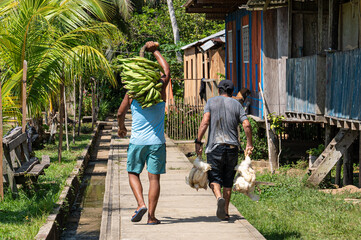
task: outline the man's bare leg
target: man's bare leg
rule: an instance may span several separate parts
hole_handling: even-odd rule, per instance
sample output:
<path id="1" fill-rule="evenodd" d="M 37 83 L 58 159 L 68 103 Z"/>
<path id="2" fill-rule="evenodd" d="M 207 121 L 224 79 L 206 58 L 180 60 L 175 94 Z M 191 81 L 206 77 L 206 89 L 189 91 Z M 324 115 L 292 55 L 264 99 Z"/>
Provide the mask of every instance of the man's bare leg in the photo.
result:
<path id="1" fill-rule="evenodd" d="M 144 200 L 143 194 L 143 190 L 141 182 L 139 176 L 139 174 L 128 172 L 129 182 L 131 188 L 136 199 L 138 206 L 136 210 L 138 211 L 141 207 L 146 207 Z M 134 212 L 133 217 L 135 214 Z"/>
<path id="2" fill-rule="evenodd" d="M 221 197 L 222 197 L 220 184 L 212 182 L 210 185 L 210 187 L 212 190 L 216 198 L 217 199 Z"/>
<path id="3" fill-rule="evenodd" d="M 223 197 L 225 200 L 225 210 L 226 214 L 229 214 L 229 207 L 230 201 L 232 190 L 232 188 L 223 188 Z"/>
<path id="4" fill-rule="evenodd" d="M 152 174 L 148 172 L 149 184 L 149 188 L 148 199 L 149 203 L 148 204 L 149 208 L 148 215 L 148 223 L 154 223 L 158 222 L 158 219 L 156 219 L 155 214 L 155 212 L 157 205 L 160 193 L 160 175 L 158 174 Z"/>
<path id="5" fill-rule="evenodd" d="M 221 188 L 220 184 L 214 182 L 210 184 L 210 186 L 217 200 L 217 210 L 216 214 L 219 219 L 224 219 L 226 218 L 225 205 L 225 200 L 223 197 L 222 199 Z"/>

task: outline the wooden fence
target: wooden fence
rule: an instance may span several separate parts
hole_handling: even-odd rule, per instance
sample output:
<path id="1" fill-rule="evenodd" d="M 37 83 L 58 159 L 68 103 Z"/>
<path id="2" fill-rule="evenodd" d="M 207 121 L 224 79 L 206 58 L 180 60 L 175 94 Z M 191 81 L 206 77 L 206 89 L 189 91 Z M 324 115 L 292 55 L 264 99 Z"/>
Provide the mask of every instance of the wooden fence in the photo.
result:
<path id="1" fill-rule="evenodd" d="M 193 140 L 196 138 L 201 121 L 202 120 L 204 107 L 199 99 L 194 98 L 183 99 L 185 98 L 174 99 L 169 101 L 168 112 L 166 118 L 166 132 L 169 137 L 174 140 Z"/>

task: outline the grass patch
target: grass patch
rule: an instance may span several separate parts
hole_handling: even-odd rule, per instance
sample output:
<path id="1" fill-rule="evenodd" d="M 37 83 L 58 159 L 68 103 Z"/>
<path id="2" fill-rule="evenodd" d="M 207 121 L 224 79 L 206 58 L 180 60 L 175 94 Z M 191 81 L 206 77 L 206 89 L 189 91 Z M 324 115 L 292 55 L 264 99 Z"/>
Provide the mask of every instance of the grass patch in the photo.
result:
<path id="1" fill-rule="evenodd" d="M 305 187 L 305 179 L 301 177 L 291 177 L 282 173 L 273 175 L 267 174 L 257 176 L 257 181 L 266 181 L 276 183 L 276 186 L 260 186 L 261 194 L 261 198 L 259 202 L 253 202 L 247 197 L 242 194 L 236 193 L 232 194 L 232 202 L 249 222 L 263 234 L 266 239 L 352 239 L 358 239 L 361 235 L 361 206 L 348 203 L 343 200 L 346 195 L 333 195 L 321 192 L 317 189 Z"/>
<path id="2" fill-rule="evenodd" d="M 10 191 L 7 191 L 3 202 L 0 202 L 0 239 L 34 239 L 41 226 L 45 223 L 47 217 L 55 206 L 60 194 L 64 187 L 66 180 L 74 168 L 77 159 L 81 154 L 91 138 L 91 134 L 83 134 L 76 138 L 76 145 L 70 144 L 70 150 L 66 152 L 66 147 L 64 141 L 62 157 L 62 162 L 58 164 L 57 144 L 53 144 L 45 145 L 44 149 L 35 151 L 36 156 L 41 160 L 41 155 L 49 155 L 51 160 L 51 164 L 49 168 L 45 170 L 45 175 L 40 176 L 37 183 L 26 188 L 20 188 L 18 197 L 13 199 Z"/>

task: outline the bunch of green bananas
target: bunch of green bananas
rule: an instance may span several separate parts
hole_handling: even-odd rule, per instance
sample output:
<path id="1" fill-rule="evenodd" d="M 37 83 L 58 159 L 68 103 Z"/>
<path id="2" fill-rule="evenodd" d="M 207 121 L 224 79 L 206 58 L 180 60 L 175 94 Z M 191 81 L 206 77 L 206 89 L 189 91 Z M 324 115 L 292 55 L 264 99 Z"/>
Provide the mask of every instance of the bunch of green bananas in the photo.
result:
<path id="1" fill-rule="evenodd" d="M 162 70 L 161 66 L 156 62 L 140 57 L 133 57 L 135 58 L 117 59 L 120 64 L 120 68 L 121 72 L 122 82 L 125 86 L 123 87 L 128 90 L 128 94 L 132 99 L 136 99 L 140 104 L 144 108 L 150 107 L 158 103 L 163 101 L 161 97 L 161 92 L 163 83 L 159 81 L 161 76 L 160 73 Z"/>

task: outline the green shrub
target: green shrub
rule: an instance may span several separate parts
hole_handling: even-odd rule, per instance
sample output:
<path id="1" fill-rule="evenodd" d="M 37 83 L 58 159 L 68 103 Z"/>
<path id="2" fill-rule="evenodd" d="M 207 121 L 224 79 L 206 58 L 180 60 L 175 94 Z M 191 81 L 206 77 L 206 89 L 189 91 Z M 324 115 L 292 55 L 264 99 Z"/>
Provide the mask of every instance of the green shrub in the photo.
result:
<path id="1" fill-rule="evenodd" d="M 251 122 L 252 130 L 252 137 L 254 149 L 252 155 L 252 159 L 267 159 L 268 157 L 268 149 L 266 135 L 261 132 L 262 131 L 256 121 L 250 118 L 249 119 L 250 124 Z M 240 125 L 241 130 L 240 133 L 240 138 L 242 150 L 246 148 L 247 139 L 244 131 L 242 125 Z M 241 154 L 241 158 L 244 158 L 243 154 L 242 156 Z"/>
<path id="2" fill-rule="evenodd" d="M 80 128 L 81 133 L 85 134 L 90 133 L 93 131 L 92 126 L 92 124 L 90 123 L 83 123 L 81 126 L 81 130 Z"/>
<path id="3" fill-rule="evenodd" d="M 105 120 L 108 115 L 109 115 L 110 111 L 110 106 L 111 108 L 110 102 L 106 101 L 103 101 L 101 102 L 100 103 L 98 117 L 98 119 L 102 121 Z"/>

